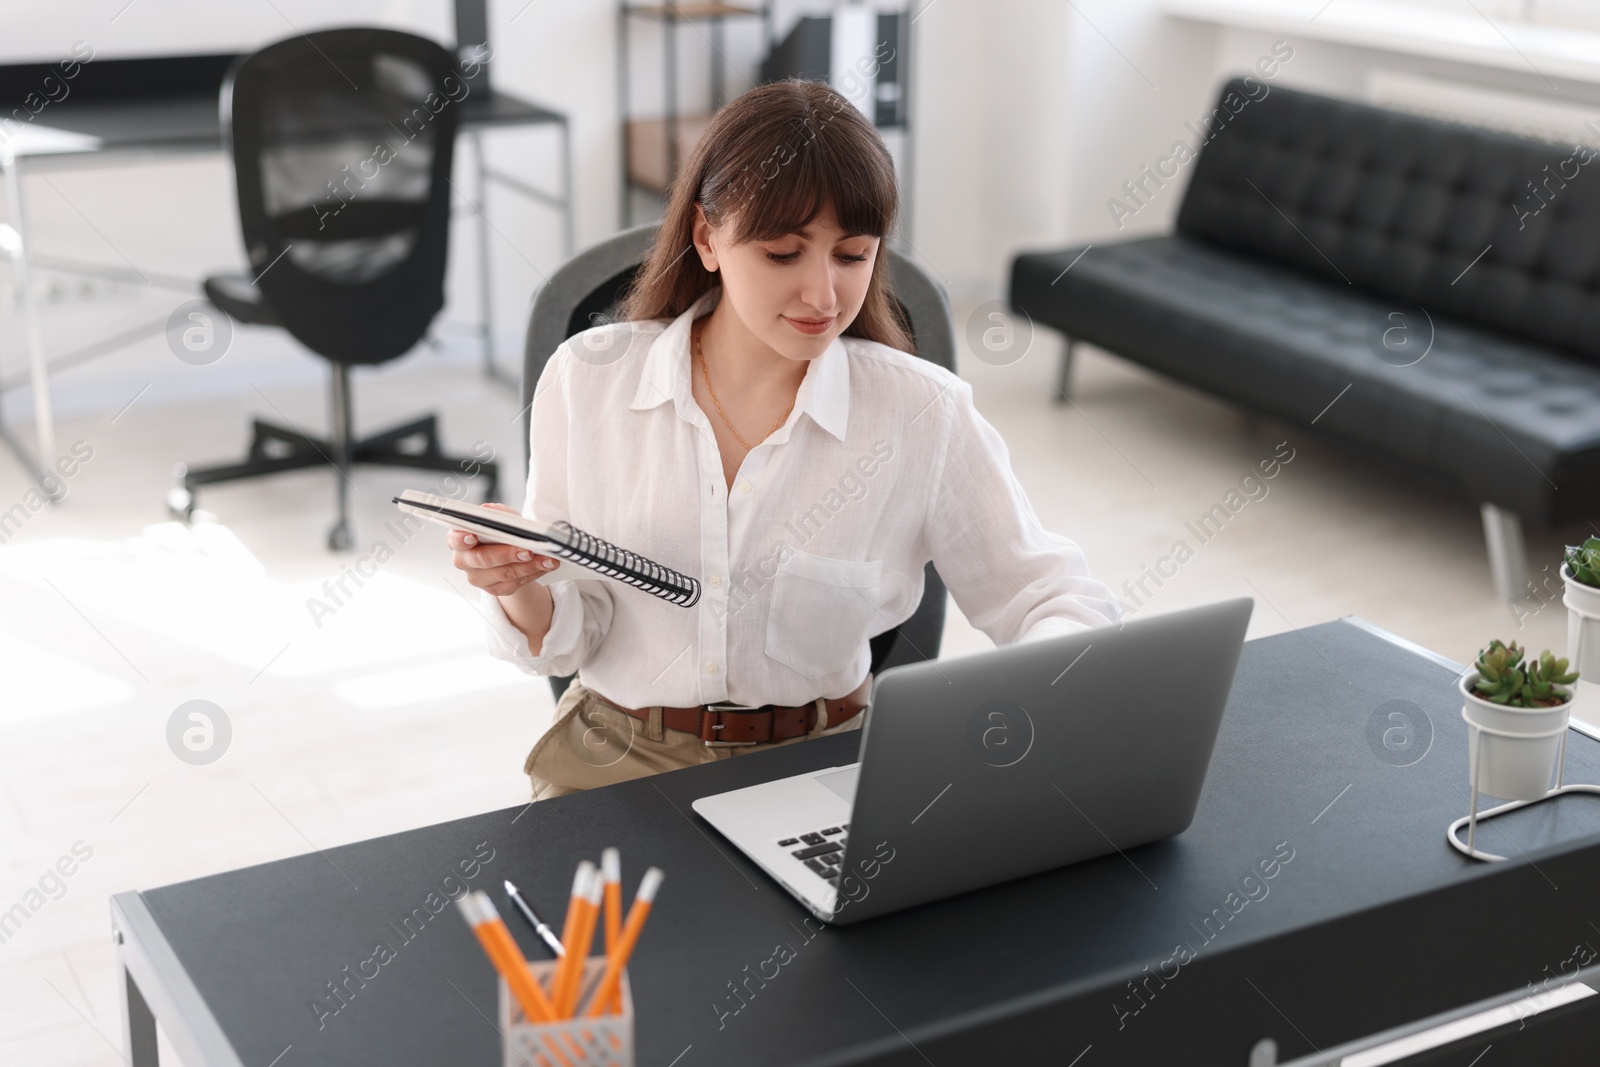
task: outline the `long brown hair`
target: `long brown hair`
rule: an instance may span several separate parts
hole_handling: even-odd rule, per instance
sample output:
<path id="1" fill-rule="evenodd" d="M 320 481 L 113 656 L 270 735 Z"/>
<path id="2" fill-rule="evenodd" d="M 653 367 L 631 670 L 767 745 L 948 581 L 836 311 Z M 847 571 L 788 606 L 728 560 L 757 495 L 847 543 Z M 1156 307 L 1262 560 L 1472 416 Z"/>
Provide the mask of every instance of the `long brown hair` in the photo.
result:
<path id="1" fill-rule="evenodd" d="M 712 118 L 672 183 L 661 226 L 639 275 L 619 310 L 620 320 L 676 318 L 719 282 L 692 251 L 696 202 L 714 227 L 732 221 L 734 243 L 773 240 L 806 227 L 830 201 L 843 232 L 886 238 L 895 225 L 899 204 L 893 161 L 876 129 L 846 97 L 824 83 L 794 79 L 759 86 L 724 105 Z M 862 308 L 842 333 L 914 352 L 912 338 L 893 296 L 887 248 L 880 242 Z"/>

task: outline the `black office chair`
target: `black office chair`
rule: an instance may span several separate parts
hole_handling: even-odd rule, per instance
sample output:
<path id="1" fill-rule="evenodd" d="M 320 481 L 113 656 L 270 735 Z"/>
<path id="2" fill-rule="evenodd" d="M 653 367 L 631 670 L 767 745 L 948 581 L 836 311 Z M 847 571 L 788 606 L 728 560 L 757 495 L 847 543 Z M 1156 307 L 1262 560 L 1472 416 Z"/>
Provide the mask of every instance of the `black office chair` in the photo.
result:
<path id="1" fill-rule="evenodd" d="M 525 459 L 531 446 L 531 412 L 534 388 L 549 358 L 564 340 L 592 326 L 612 321 L 620 298 L 636 276 L 660 224 L 651 223 L 623 231 L 567 261 L 538 291 L 533 302 L 525 350 L 522 390 Z M 955 336 L 949 304 L 943 289 L 912 261 L 887 249 L 895 293 L 921 357 L 955 372 Z M 946 588 L 931 562 L 925 566 L 925 587 L 921 602 L 905 623 L 870 638 L 872 674 L 892 666 L 937 658 L 941 642 L 946 608 Z M 557 702 L 576 675 L 549 677 Z"/>
<path id="2" fill-rule="evenodd" d="M 459 112 L 446 89 L 461 82 L 448 51 L 425 38 L 387 29 L 351 28 L 295 36 L 239 60 L 223 86 L 220 109 L 234 160 L 242 234 L 252 275 L 208 277 L 203 286 L 209 300 L 238 322 L 281 327 L 331 365 L 331 427 L 327 441 L 256 418 L 247 460 L 237 464 L 190 470 L 180 463 L 170 508 L 185 520 L 192 515 L 197 487 L 327 464 L 336 468 L 338 520 L 328 536 L 329 547 L 339 551 L 353 544 L 347 509 L 348 471 L 357 463 L 485 475 L 486 500 L 496 497 L 497 465 L 442 454 L 434 415 L 353 441 L 349 367 L 385 363 L 413 349 L 443 305 L 451 187 L 449 181 Z"/>

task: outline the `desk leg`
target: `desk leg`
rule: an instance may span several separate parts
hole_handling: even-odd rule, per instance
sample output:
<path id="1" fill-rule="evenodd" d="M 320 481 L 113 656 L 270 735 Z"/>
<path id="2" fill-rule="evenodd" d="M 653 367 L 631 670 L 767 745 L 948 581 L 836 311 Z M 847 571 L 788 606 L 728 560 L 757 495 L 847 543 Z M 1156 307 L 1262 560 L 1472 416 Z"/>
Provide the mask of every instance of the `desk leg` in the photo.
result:
<path id="1" fill-rule="evenodd" d="M 14 257 L 16 282 L 20 291 L 21 310 L 29 356 L 29 378 L 32 391 L 37 449 L 36 455 L 30 456 L 20 442 L 1 426 L 0 432 L 51 501 L 59 500 L 65 488 L 58 479 L 45 477 L 45 470 L 57 455 L 47 366 L 40 317 L 35 303 L 30 270 L 31 242 L 28 234 L 23 197 L 21 160 L 13 157 L 4 162 L 11 224 L 21 241 Z"/>
<path id="2" fill-rule="evenodd" d="M 123 1046 L 132 1067 L 158 1067 L 159 1058 L 155 1017 L 126 967 L 122 967 Z"/>
<path id="3" fill-rule="evenodd" d="M 492 295 L 493 279 L 490 239 L 490 227 L 487 217 L 488 164 L 485 154 L 482 132 L 475 130 L 471 133 L 477 170 L 475 196 L 477 203 L 477 238 L 479 257 L 481 335 L 485 375 L 492 380 L 508 385 L 516 384 L 501 371 L 495 357 L 493 299 Z"/>

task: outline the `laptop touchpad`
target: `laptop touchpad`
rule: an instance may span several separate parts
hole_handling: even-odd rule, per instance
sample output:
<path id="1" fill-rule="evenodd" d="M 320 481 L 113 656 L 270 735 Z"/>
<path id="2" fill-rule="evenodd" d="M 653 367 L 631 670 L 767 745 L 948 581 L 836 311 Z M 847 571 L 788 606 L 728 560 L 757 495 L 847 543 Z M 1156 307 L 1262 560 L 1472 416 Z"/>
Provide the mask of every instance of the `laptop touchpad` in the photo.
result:
<path id="1" fill-rule="evenodd" d="M 818 774 L 815 780 L 828 788 L 848 804 L 853 804 L 859 772 L 859 763 L 844 768 Z"/>

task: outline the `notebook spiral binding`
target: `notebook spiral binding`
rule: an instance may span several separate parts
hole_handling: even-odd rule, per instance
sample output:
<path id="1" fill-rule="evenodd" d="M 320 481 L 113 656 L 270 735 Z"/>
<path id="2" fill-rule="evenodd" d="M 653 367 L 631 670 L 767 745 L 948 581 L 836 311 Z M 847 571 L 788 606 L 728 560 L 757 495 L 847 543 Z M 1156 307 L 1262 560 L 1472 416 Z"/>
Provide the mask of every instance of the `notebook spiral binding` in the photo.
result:
<path id="1" fill-rule="evenodd" d="M 579 529 L 564 521 L 551 523 L 551 530 L 564 540 L 555 543 L 552 554 L 578 562 L 588 562 L 602 574 L 655 595 L 671 603 L 687 607 L 696 603 L 701 595 L 701 585 L 697 580 Z"/>

